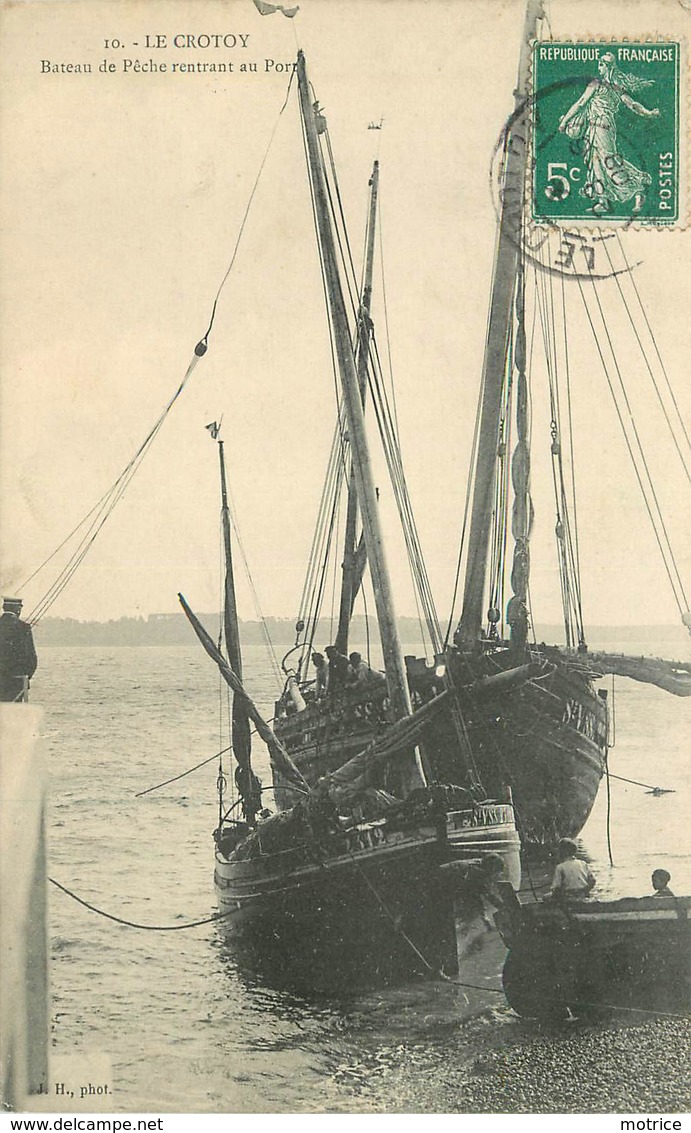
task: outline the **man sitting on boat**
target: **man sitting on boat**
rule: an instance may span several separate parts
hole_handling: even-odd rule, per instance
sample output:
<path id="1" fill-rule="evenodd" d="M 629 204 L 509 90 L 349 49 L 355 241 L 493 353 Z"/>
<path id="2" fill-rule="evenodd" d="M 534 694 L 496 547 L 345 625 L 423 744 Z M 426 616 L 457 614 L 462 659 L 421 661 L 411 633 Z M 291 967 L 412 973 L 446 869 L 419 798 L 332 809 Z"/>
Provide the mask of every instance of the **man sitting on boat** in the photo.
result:
<path id="1" fill-rule="evenodd" d="M 576 843 L 570 839 L 562 839 L 558 845 L 557 851 L 558 863 L 555 870 L 551 886 L 551 898 L 557 900 L 577 900 L 587 897 L 596 883 L 596 879 L 585 861 L 577 857 L 578 849 Z"/>
<path id="2" fill-rule="evenodd" d="M 371 685 L 384 685 L 387 681 L 383 674 L 372 669 L 362 658 L 360 652 L 352 652 L 349 656 L 350 669 L 349 674 L 349 683 L 356 686 Z"/>
<path id="3" fill-rule="evenodd" d="M 675 896 L 673 892 L 669 887 L 669 883 L 671 879 L 670 873 L 666 870 L 661 868 L 653 871 L 652 876 L 652 886 L 655 891 L 653 896 L 658 897 L 671 897 Z"/>

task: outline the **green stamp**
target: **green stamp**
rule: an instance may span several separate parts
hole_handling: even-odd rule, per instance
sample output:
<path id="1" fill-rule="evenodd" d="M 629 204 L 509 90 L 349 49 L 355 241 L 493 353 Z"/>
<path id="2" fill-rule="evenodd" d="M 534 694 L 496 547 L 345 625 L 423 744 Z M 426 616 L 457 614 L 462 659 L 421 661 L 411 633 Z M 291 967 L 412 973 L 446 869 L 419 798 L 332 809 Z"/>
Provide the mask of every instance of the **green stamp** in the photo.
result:
<path id="1" fill-rule="evenodd" d="M 532 125 L 532 213 L 534 221 L 603 224 L 633 221 L 640 226 L 668 226 L 679 222 L 681 193 L 680 116 L 680 80 L 681 46 L 680 42 L 620 42 L 540 43 L 533 44 Z"/>

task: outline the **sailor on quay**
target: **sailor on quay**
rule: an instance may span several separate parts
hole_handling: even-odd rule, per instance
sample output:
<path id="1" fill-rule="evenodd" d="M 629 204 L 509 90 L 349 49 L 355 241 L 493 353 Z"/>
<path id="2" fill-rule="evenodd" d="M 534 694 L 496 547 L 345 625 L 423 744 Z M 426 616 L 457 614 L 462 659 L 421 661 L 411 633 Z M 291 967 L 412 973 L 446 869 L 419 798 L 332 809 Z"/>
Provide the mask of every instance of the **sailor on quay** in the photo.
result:
<path id="1" fill-rule="evenodd" d="M 37 658 L 30 625 L 20 619 L 22 599 L 5 597 L 3 601 L 3 612 L 0 618 L 0 701 L 9 702 L 27 701 L 29 682 L 37 667 Z"/>

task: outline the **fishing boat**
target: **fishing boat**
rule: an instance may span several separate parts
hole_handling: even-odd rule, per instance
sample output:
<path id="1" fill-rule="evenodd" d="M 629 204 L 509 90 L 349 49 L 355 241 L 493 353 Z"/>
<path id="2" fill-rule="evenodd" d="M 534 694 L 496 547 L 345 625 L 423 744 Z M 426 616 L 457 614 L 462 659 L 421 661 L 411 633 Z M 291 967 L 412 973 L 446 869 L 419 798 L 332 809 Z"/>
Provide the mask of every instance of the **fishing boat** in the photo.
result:
<path id="1" fill-rule="evenodd" d="M 527 177 L 530 155 L 526 141 L 532 108 L 528 87 L 531 42 L 539 35 L 542 6 L 531 1 L 527 9 L 514 111 L 499 143 L 498 230 L 475 442 L 463 530 L 469 532 L 457 564 L 459 581 L 464 568 L 462 611 L 456 625 L 452 614 L 445 636 L 441 631 L 421 556 L 392 421 L 377 379 L 378 350 L 370 310 L 371 275 L 365 274 L 354 339 L 362 402 L 369 386 L 378 423 L 388 442 L 391 474 L 433 657 L 405 657 L 404 675 L 416 708 L 432 702 L 445 690 L 448 694 L 445 710 L 435 714 L 424 734 L 423 757 L 428 777 L 496 793 L 510 785 L 521 835 L 525 845 L 547 846 L 581 831 L 591 811 L 606 765 L 610 736 L 606 689 L 596 685 L 604 675 L 615 674 L 656 685 L 676 695 L 691 695 L 691 665 L 589 650 L 581 598 L 571 414 L 571 387 L 559 389 L 569 378 L 565 336 L 566 375 L 557 345 L 566 299 L 550 290 L 563 233 L 556 227 L 527 237 Z M 382 687 L 339 688 L 320 698 L 309 665 L 318 632 L 320 574 L 316 572 L 297 621 L 295 647 L 283 662 L 288 686 L 276 705 L 276 733 L 309 784 L 342 765 L 384 726 L 390 698 Z M 530 477 L 531 453 L 532 356 L 536 322 L 543 328 L 551 417 L 547 441 L 554 483 L 555 542 L 564 619 L 564 644 L 548 645 L 535 639 L 535 612 L 530 591 L 530 543 L 533 518 Z M 357 509 L 366 510 L 355 485 L 357 466 L 354 452 L 342 557 L 343 571 L 335 651 L 344 656 L 348 650 L 350 620 L 370 550 L 364 535 L 357 539 Z M 691 618 L 672 552 L 652 511 L 651 518 L 684 624 L 691 628 Z M 341 428 L 337 443 L 349 450 L 354 432 L 349 422 Z M 290 689 L 298 686 L 305 709 L 296 713 Z M 377 193 L 374 173 L 369 234 L 371 242 Z M 658 504 L 652 484 L 645 503 Z"/>
<path id="2" fill-rule="evenodd" d="M 460 876 L 444 867 L 464 862 L 471 871 L 488 861 L 515 887 L 520 883 L 520 845 L 508 787 L 489 797 L 477 779 L 464 772 L 463 784 L 430 775 L 423 756 L 425 734 L 436 714 L 447 710 L 454 691 L 444 686 L 424 704 L 413 705 L 396 622 L 363 414 L 363 381 L 369 356 L 367 307 L 370 282 L 365 285 L 354 339 L 348 321 L 337 249 L 336 223 L 320 137 L 326 133 L 325 119 L 311 92 L 303 53 L 297 60 L 298 92 L 328 311 L 342 393 L 340 429 L 348 432 L 351 533 L 358 513 L 362 516 L 364 557 L 372 577 L 384 663 L 383 675 L 365 666 L 365 680 L 356 689 L 356 672 L 343 670 L 338 688 L 332 670 L 330 686 L 321 698 L 285 665 L 286 683 L 273 730 L 245 691 L 234 582 L 232 536 L 223 445 L 215 423 L 209 428 L 218 443 L 226 572 L 224 615 L 225 656 L 181 595 L 182 607 L 202 644 L 233 692 L 231 741 L 236 763 L 233 777 L 237 795 L 219 774 L 219 819 L 215 834 L 215 887 L 225 935 L 253 967 L 282 982 L 329 989 L 380 982 L 454 966 L 456 954 L 453 905 Z M 293 756 L 285 736 L 291 720 L 302 721 L 302 732 L 316 716 L 342 728 L 334 762 L 321 760 L 307 771 Z M 278 813 L 269 813 L 251 758 L 250 724 L 254 726 L 268 748 Z M 526 663 L 510 679 L 526 682 L 536 668 Z M 371 279 L 373 234 L 369 236 L 367 279 Z M 370 214 L 376 200 L 377 170 L 374 166 Z M 365 727 L 349 727 L 349 713 Z M 489 675 L 484 685 L 504 678 Z M 346 598 L 349 619 L 353 597 Z"/>
<path id="3" fill-rule="evenodd" d="M 495 920 L 508 951 L 503 971 L 503 986 L 508 1003 L 521 1016 L 536 1018 L 560 1018 L 571 1012 L 578 1015 L 620 1008 L 685 1012 L 691 1005 L 691 897 L 662 896 L 626 897 L 611 901 L 589 900 L 520 904 L 514 893 L 504 890 L 504 902 Z"/>
<path id="4" fill-rule="evenodd" d="M 491 803 L 470 807 L 462 792 L 441 788 L 419 789 L 397 804 L 387 798 L 378 818 L 358 819 L 364 801 L 371 801 L 375 792 L 338 790 L 331 778 L 324 780 L 299 804 L 265 819 L 252 831 L 224 823 L 217 834 L 215 885 L 224 933 L 234 952 L 252 970 L 282 984 L 329 991 L 387 984 L 416 976 L 435 976 L 455 969 L 457 955 L 454 912 L 459 886 L 446 867 L 459 864 L 477 872 L 482 861 L 496 860 L 517 887 L 520 880 L 519 844 L 510 804 Z M 373 752 L 366 752 L 366 762 L 371 765 Z"/>

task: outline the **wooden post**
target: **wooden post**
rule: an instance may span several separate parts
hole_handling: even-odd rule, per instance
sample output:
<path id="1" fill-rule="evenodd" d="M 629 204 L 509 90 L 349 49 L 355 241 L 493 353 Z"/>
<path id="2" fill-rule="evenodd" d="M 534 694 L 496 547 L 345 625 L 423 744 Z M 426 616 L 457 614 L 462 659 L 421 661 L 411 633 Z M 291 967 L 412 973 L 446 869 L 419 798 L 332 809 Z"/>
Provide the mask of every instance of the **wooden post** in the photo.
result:
<path id="1" fill-rule="evenodd" d="M 45 766 L 38 738 L 42 711 L 27 704 L 0 704 L 0 958 L 0 1051 L 1 1101 L 5 1108 L 12 1110 L 28 1108 L 27 1097 L 46 1092 L 48 1084 L 49 997 L 46 890 L 45 817 Z"/>

